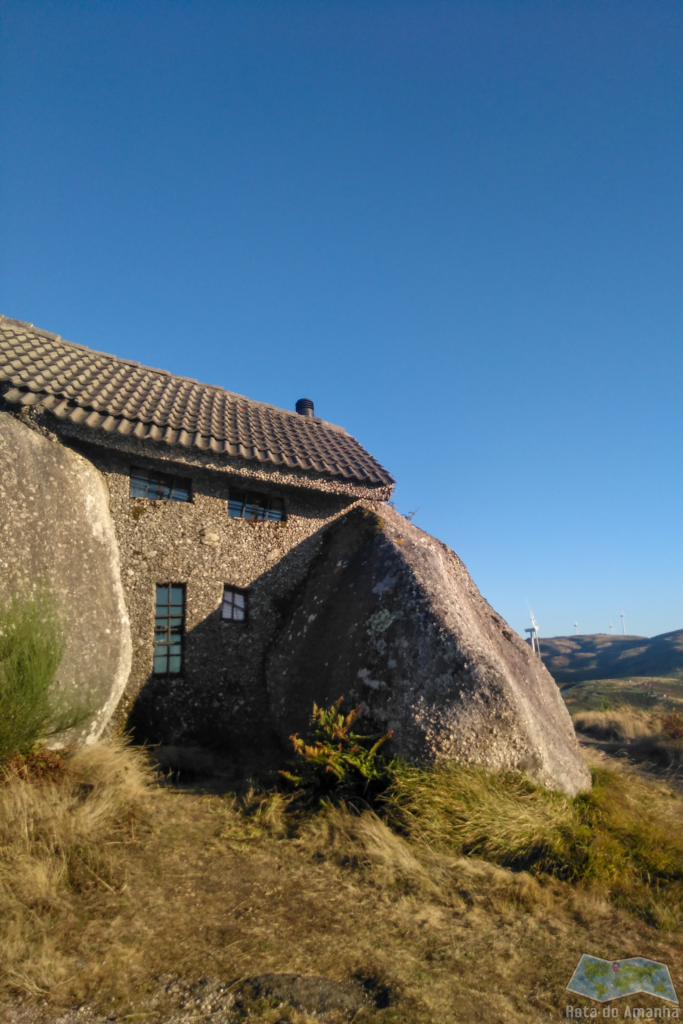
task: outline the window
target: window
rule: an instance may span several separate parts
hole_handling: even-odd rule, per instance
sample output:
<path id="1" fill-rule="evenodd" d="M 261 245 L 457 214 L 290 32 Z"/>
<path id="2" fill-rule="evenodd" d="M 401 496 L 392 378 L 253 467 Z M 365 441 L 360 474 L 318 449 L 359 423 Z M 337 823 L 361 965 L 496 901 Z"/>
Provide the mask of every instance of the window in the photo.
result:
<path id="1" fill-rule="evenodd" d="M 242 621 L 246 621 L 246 593 L 234 587 L 225 586 L 224 590 L 221 614 L 222 620 Z"/>
<path id="2" fill-rule="evenodd" d="M 187 502 L 191 501 L 191 482 L 189 478 L 180 477 L 150 470 L 132 467 L 130 474 L 130 497 Z"/>
<path id="3" fill-rule="evenodd" d="M 185 600 L 185 586 L 181 584 L 165 584 L 156 586 L 155 636 L 154 643 L 154 674 L 158 676 L 176 675 L 182 672 Z"/>
<path id="4" fill-rule="evenodd" d="M 229 494 L 228 513 L 230 517 L 264 521 L 281 521 L 285 519 L 283 499 L 260 493 L 231 489 Z"/>

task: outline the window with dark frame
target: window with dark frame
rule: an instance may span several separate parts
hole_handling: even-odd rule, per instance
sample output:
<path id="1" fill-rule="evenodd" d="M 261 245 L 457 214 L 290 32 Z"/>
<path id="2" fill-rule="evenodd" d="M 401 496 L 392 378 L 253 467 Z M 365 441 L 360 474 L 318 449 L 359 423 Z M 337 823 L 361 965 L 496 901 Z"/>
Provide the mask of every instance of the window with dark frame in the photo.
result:
<path id="1" fill-rule="evenodd" d="M 185 585 L 170 583 L 156 586 L 155 630 L 153 672 L 155 676 L 167 676 L 181 674 L 183 666 L 183 651 L 185 612 Z"/>
<path id="2" fill-rule="evenodd" d="M 284 501 L 280 498 L 258 492 L 237 490 L 230 487 L 228 505 L 228 511 L 229 517 L 261 521 L 283 521 L 285 517 Z"/>
<path id="3" fill-rule="evenodd" d="M 221 613 L 222 620 L 227 621 L 246 621 L 247 613 L 247 595 L 243 590 L 225 585 L 224 589 Z"/>
<path id="4" fill-rule="evenodd" d="M 130 497 L 169 501 L 191 502 L 191 479 L 146 469 L 131 466 L 130 475 Z"/>

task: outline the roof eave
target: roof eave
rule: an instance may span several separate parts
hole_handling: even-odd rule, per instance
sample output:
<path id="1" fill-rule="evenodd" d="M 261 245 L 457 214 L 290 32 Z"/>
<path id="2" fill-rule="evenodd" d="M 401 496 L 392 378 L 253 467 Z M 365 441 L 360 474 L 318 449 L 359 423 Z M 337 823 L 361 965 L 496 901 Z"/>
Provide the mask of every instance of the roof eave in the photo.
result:
<path id="1" fill-rule="evenodd" d="M 87 428 L 94 444 L 110 447 L 113 440 L 133 438 L 173 449 L 178 453 L 178 461 L 183 462 L 183 455 L 191 450 L 225 458 L 226 462 L 235 459 L 256 463 L 254 470 L 265 463 L 278 471 L 293 470 L 313 479 L 348 485 L 361 492 L 358 497 L 376 495 L 378 500 L 388 500 L 395 485 L 395 479 L 385 471 L 372 477 L 368 474 L 364 477 L 352 472 L 335 472 L 328 469 L 318 469 L 303 465 L 300 459 L 283 460 L 261 452 L 231 451 L 235 447 L 222 440 L 188 432 L 108 415 L 70 403 L 58 396 L 12 387 L 1 396 L 8 403 L 37 413 L 45 413 L 55 420 L 54 427 L 61 434 L 64 427 Z"/>

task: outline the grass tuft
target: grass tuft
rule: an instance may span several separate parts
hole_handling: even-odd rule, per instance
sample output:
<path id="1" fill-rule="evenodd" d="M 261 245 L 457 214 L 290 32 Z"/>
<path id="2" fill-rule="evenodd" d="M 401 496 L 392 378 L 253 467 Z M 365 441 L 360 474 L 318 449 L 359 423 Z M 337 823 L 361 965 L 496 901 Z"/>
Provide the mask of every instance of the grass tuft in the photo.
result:
<path id="1" fill-rule="evenodd" d="M 545 861 L 557 845 L 560 831 L 569 827 L 572 820 L 572 804 L 566 797 L 534 784 L 520 773 L 496 774 L 477 767 L 447 763 L 429 768 L 401 765 L 396 774 L 396 780 L 386 799 L 386 815 L 392 825 L 412 840 L 431 847 L 521 868 Z"/>
<path id="2" fill-rule="evenodd" d="M 545 875 L 593 888 L 594 892 L 661 928 L 679 928 L 683 922 L 683 802 L 666 786 L 642 779 L 634 770 L 593 767 L 593 789 L 572 799 L 544 789 L 518 774 L 490 774 L 481 769 L 448 764 L 429 769 L 402 767 L 385 803 L 388 820 L 410 840 L 437 851 L 480 858 L 516 870 L 525 870 L 537 877 Z"/>
<path id="3" fill-rule="evenodd" d="M 640 710 L 626 706 L 607 712 L 588 711 L 577 713 L 573 719 L 576 730 L 600 741 L 605 751 L 624 754 L 633 762 L 648 762 L 672 769 L 679 769 L 683 764 L 683 714 L 676 710 L 662 714 Z"/>
<path id="4" fill-rule="evenodd" d="M 356 812 L 340 806 L 328 805 L 301 829 L 298 841 L 307 852 L 360 872 L 380 891 L 398 893 L 418 900 L 438 904 L 461 913 L 467 907 L 508 908 L 513 907 L 538 913 L 552 904 L 552 891 L 527 873 L 513 873 L 481 860 L 455 855 L 452 850 L 435 850 L 423 843 L 411 841 L 400 835 L 372 811 Z"/>
<path id="5" fill-rule="evenodd" d="M 576 714 L 573 719 L 575 730 L 602 740 L 616 740 L 625 741 L 652 735 L 656 730 L 656 722 L 653 714 L 632 708 L 622 708 L 617 710 L 613 709 L 605 709 L 598 711 L 588 711 Z"/>
<path id="6" fill-rule="evenodd" d="M 54 776 L 24 775 L 21 771 L 5 772 L 0 788 L 0 986 L 36 995 L 63 980 L 63 959 L 50 936 L 50 921 L 56 917 L 68 918 L 69 899 L 75 894 L 94 889 L 109 894 L 120 892 L 125 884 L 125 871 L 115 851 L 136 822 L 146 815 L 152 774 L 144 754 L 119 742 L 99 743 L 75 752 Z"/>

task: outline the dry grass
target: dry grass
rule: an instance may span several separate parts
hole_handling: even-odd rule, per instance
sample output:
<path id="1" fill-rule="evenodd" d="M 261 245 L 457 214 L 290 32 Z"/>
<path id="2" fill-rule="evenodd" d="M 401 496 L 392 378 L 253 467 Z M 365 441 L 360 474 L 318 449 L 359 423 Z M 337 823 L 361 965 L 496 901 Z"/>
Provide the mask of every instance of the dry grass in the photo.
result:
<path id="1" fill-rule="evenodd" d="M 561 834 L 571 827 L 574 817 L 573 803 L 564 796 L 535 785 L 520 773 L 496 774 L 474 767 L 443 764 L 430 771 L 404 766 L 388 797 L 388 818 L 413 841 L 443 851 L 450 851 L 516 866 L 527 866 L 555 846 Z"/>
<path id="2" fill-rule="evenodd" d="M 33 997 L 21 1010 L 22 1022 L 41 1012 L 36 997 L 47 1000 L 47 1012 L 87 1002 L 99 1016 L 138 1019 L 286 1022 L 308 1024 L 314 1019 L 300 1011 L 263 1002 L 217 1017 L 211 1007 L 245 978 L 268 973 L 295 973 L 361 981 L 369 990 L 389 993 L 388 1003 L 363 1010 L 357 1024 L 513 1024 L 556 1017 L 566 1002 L 564 987 L 584 950 L 611 960 L 636 953 L 674 964 L 681 958 L 681 933 L 654 929 L 651 908 L 615 906 L 612 891 L 588 879 L 575 885 L 547 874 L 513 870 L 493 862 L 504 838 L 508 851 L 523 842 L 545 843 L 556 821 L 570 822 L 564 798 L 525 795 L 518 780 L 508 793 L 483 775 L 457 787 L 455 777 L 430 780 L 432 808 L 400 836 L 376 815 L 329 807 L 317 814 L 297 817 L 283 795 L 253 793 L 242 799 L 201 796 L 168 788 L 150 790 L 148 772 L 137 751 L 102 743 L 74 756 L 58 782 L 35 783 L 16 777 L 0 787 L 0 979 L 6 1002 Z M 653 807 L 641 837 L 646 845 L 652 838 L 651 821 L 663 812 L 662 830 L 671 829 L 681 805 L 661 786 L 635 780 L 617 767 L 611 782 L 599 789 L 595 811 L 634 842 L 633 821 L 649 799 Z M 465 811 L 457 821 L 451 807 L 468 802 L 478 856 L 463 856 Z"/>
<path id="3" fill-rule="evenodd" d="M 626 741 L 654 735 L 659 732 L 659 719 L 651 713 L 631 708 L 625 708 L 611 711 L 588 711 L 575 715 L 573 721 L 576 730 L 599 739 L 609 740 Z"/>
<path id="4" fill-rule="evenodd" d="M 125 887 L 125 863 L 112 844 L 123 844 L 149 808 L 151 773 L 145 757 L 120 742 L 89 747 L 75 753 L 54 779 L 26 777 L 21 764 L 11 763 L 0 778 L 0 961 L 5 985 L 16 985 L 33 994 L 43 993 L 64 980 L 64 967 L 51 926 L 56 920 L 69 919 L 69 901 L 76 895 L 91 891 L 114 895 Z"/>
<path id="5" fill-rule="evenodd" d="M 411 843 L 391 829 L 371 810 L 358 815 L 341 808 L 330 807 L 306 824 L 298 840 L 308 852 L 332 861 L 340 866 L 357 870 L 379 890 L 403 894 L 421 901 L 438 904 L 463 914 L 468 907 L 493 909 L 516 908 L 537 914 L 563 902 L 568 897 L 549 881 L 544 885 L 527 873 L 504 870 L 486 861 L 439 853 L 420 843 Z"/>
<path id="6" fill-rule="evenodd" d="M 621 752 L 635 762 L 648 762 L 667 768 L 677 770 L 683 767 L 683 739 L 680 734 L 683 730 L 683 715 L 676 711 L 663 715 L 627 707 L 622 707 L 609 712 L 590 711 L 578 713 L 572 718 L 577 731 L 600 741 L 607 752 Z"/>
<path id="7" fill-rule="evenodd" d="M 488 862 L 528 871 L 541 881 L 549 876 L 567 880 L 661 928 L 675 930 L 683 928 L 683 801 L 667 785 L 643 778 L 630 766 L 613 762 L 609 765 L 593 765 L 593 790 L 571 800 L 535 785 L 521 775 L 492 775 L 480 769 L 447 765 L 428 771 L 405 767 L 387 801 L 389 818 L 411 841 L 411 848 L 418 846 L 443 854 L 476 856 Z"/>

